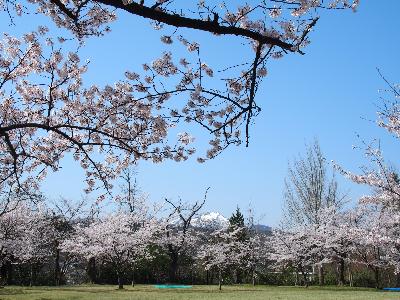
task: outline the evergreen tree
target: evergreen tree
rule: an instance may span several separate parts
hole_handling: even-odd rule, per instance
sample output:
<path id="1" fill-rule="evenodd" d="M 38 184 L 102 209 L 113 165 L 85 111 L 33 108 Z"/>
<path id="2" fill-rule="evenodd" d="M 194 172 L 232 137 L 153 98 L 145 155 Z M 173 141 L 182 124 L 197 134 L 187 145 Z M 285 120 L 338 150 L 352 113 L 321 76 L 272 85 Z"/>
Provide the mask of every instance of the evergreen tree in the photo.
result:
<path id="1" fill-rule="evenodd" d="M 238 206 L 236 210 L 229 219 L 230 226 L 229 227 L 229 231 L 233 232 L 240 228 L 234 236 L 234 240 L 235 239 L 237 243 L 241 243 L 245 242 L 248 238 L 248 233 L 246 228 L 245 227 L 245 222 L 244 217 Z M 234 273 L 235 283 L 238 284 L 242 283 L 242 271 L 243 265 L 241 264 L 237 264 L 234 268 Z M 233 251 L 237 252 L 241 252 L 240 248 L 238 248 Z"/>
<path id="2" fill-rule="evenodd" d="M 244 217 L 239 208 L 240 207 L 237 207 L 236 212 L 235 211 L 229 219 L 230 227 L 243 227 L 245 226 L 244 221 Z"/>

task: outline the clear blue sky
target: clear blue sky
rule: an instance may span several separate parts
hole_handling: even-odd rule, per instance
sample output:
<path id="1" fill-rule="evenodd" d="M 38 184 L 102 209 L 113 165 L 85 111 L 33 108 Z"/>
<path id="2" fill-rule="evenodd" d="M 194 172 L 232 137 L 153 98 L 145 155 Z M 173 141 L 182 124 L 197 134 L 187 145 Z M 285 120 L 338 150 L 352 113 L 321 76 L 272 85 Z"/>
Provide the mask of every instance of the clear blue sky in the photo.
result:
<path id="1" fill-rule="evenodd" d="M 389 80 L 399 82 L 400 22 L 398 15 L 400 4 L 399 0 L 372 1 L 362 0 L 357 14 L 349 11 L 324 13 L 311 37 L 312 44 L 306 50 L 306 55 L 288 55 L 269 64 L 269 74 L 260 88 L 257 98 L 263 111 L 252 128 L 250 147 L 232 147 L 215 159 L 204 164 L 198 164 L 194 158 L 183 163 L 167 162 L 155 165 L 147 162 L 139 164 L 137 179 L 143 190 L 149 193 L 151 200 L 157 201 L 167 197 L 173 199 L 180 197 L 188 202 L 201 198 L 206 188 L 211 187 L 205 211 L 219 211 L 228 217 L 238 204 L 243 210 L 251 203 L 258 216 L 264 216 L 262 223 L 276 225 L 279 221 L 281 214 L 283 183 L 286 174 L 288 161 L 304 151 L 304 144 L 318 138 L 328 160 L 335 160 L 345 168 L 356 171 L 367 162 L 361 151 L 353 150 L 351 146 L 360 144 L 357 134 L 367 141 L 379 137 L 386 157 L 396 164 L 399 144 L 370 121 L 375 120 L 379 94 L 378 89 L 386 87 L 376 70 L 378 66 Z M 122 16 L 112 27 L 113 32 L 100 39 L 90 39 L 81 52 L 83 58 L 90 58 L 92 63 L 87 77 L 90 81 L 103 83 L 116 81 L 126 69 L 138 70 L 143 62 L 149 62 L 162 52 L 164 47 L 159 41 L 159 34 L 149 29 L 147 21 L 138 18 Z M 63 170 L 49 176 L 42 186 L 48 196 L 55 198 L 59 195 L 71 198 L 79 198 L 82 194 L 83 182 L 82 171 L 68 158 L 63 163 Z M 234 48 L 225 38 L 211 39 L 206 35 L 199 35 L 203 53 L 207 53 L 207 61 L 211 64 L 222 58 L 240 57 L 242 48 Z M 350 189 L 353 200 L 366 191 L 338 176 L 342 189 Z M 9 29 L 4 18 L 0 23 L 2 31 L 20 32 L 32 26 L 17 20 L 18 27 Z"/>

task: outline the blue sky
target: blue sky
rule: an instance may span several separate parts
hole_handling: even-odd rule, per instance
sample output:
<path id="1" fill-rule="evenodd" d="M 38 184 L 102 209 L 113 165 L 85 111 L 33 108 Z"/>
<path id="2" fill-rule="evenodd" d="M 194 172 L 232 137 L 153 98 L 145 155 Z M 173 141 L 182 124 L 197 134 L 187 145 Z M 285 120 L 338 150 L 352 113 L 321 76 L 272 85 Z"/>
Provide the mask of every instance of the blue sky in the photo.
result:
<path id="1" fill-rule="evenodd" d="M 311 44 L 305 51 L 307 55 L 288 55 L 269 64 L 269 73 L 259 89 L 257 99 L 262 111 L 251 131 L 251 142 L 249 147 L 232 147 L 215 159 L 204 164 L 197 163 L 195 157 L 183 163 L 167 162 L 161 164 L 141 163 L 137 168 L 137 179 L 142 189 L 150 194 L 151 201 L 161 201 L 164 197 L 192 201 L 202 198 L 206 188 L 211 186 L 205 211 L 219 211 L 228 217 L 238 205 L 244 210 L 251 204 L 258 216 L 263 216 L 262 223 L 276 226 L 281 216 L 283 184 L 288 162 L 304 150 L 305 143 L 318 139 L 328 160 L 334 160 L 345 168 L 357 172 L 361 165 L 368 163 L 361 150 L 352 150 L 352 145 L 360 145 L 360 137 L 367 142 L 379 137 L 386 158 L 395 164 L 400 144 L 374 124 L 379 96 L 378 89 L 385 88 L 385 84 L 376 71 L 377 66 L 390 81 L 399 82 L 400 22 L 398 15 L 400 4 L 398 0 L 370 1 L 363 0 L 356 14 L 349 11 L 325 12 L 311 35 Z M 81 51 L 82 57 L 91 59 L 90 71 L 87 76 L 90 81 L 103 83 L 116 81 L 126 69 L 139 70 L 142 63 L 151 61 L 163 51 L 164 47 L 159 41 L 159 33 L 149 29 L 147 21 L 123 15 L 112 27 L 113 32 L 100 39 L 90 39 Z M 51 198 L 62 196 L 73 199 L 81 197 L 83 186 L 83 172 L 68 157 L 63 163 L 63 170 L 49 176 L 43 185 L 44 192 Z M 207 54 L 207 61 L 211 65 L 222 58 L 234 61 L 239 57 L 243 48 L 225 38 L 215 39 L 203 34 L 191 33 L 200 39 L 202 52 Z M 349 190 L 353 201 L 366 190 L 347 181 L 338 175 L 342 190 Z M 19 32 L 31 28 L 31 24 L 17 20 L 17 26 L 9 29 L 4 19 L 0 23 L 2 31 Z"/>

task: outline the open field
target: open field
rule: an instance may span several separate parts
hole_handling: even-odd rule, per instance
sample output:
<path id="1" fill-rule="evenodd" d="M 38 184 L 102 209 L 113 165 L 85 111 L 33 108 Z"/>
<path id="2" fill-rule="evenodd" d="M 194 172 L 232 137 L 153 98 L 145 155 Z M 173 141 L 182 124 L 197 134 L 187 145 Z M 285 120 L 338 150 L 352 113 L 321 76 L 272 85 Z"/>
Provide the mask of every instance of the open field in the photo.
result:
<path id="1" fill-rule="evenodd" d="M 60 287 L 6 287 L 0 290 L 0 300 L 10 299 L 15 300 L 82 300 L 94 299 L 99 300 L 140 300 L 161 300 L 165 299 L 172 300 L 189 299 L 193 300 L 198 299 L 204 300 L 211 299 L 226 300 L 224 299 L 279 300 L 298 300 L 313 299 L 336 300 L 342 299 L 351 300 L 384 299 L 400 299 L 400 293 L 378 291 L 373 289 L 357 288 L 346 288 L 328 287 L 324 288 L 312 287 L 307 289 L 299 287 L 243 286 L 225 286 L 220 293 L 217 286 L 196 286 L 190 289 L 170 290 L 163 289 L 161 290 L 149 285 L 139 285 L 133 288 L 128 286 L 123 290 L 117 290 L 115 286 L 82 286 Z"/>

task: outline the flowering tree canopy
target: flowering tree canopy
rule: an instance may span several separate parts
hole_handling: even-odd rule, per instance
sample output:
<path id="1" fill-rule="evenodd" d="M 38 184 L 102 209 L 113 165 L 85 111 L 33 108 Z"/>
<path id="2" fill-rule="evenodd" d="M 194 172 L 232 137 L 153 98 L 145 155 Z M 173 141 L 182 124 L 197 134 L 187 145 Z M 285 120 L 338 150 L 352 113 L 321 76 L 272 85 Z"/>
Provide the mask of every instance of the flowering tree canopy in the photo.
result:
<path id="1" fill-rule="evenodd" d="M 66 153 L 72 153 L 86 171 L 89 192 L 99 184 L 109 191 L 112 186 L 111 181 L 128 165 L 143 159 L 158 162 L 167 159 L 184 160 L 196 150 L 189 145 L 194 139 L 186 130 L 172 140 L 167 138 L 171 128 L 183 122 L 198 124 L 211 134 L 210 147 L 206 155 L 198 158 L 200 162 L 213 158 L 231 144 L 239 145 L 242 141 L 249 142 L 249 127 L 260 110 L 255 98 L 261 79 L 267 74 L 266 63 L 269 58 L 278 58 L 287 53 L 303 53 L 303 48 L 310 42 L 308 35 L 317 22 L 319 9 L 356 9 L 358 1 L 341 0 L 321 1 L 310 0 L 296 1 L 261 0 L 254 4 L 239 5 L 223 2 L 218 6 L 207 1 L 190 1 L 183 4 L 176 1 L 147 1 L 103 0 L 52 1 L 32 0 L 26 1 L 2 0 L 0 6 L 3 16 L 9 16 L 12 23 L 19 16 L 23 18 L 33 12 L 48 16 L 56 26 L 67 30 L 80 42 L 90 36 L 103 36 L 121 11 L 149 19 L 155 29 L 176 28 L 173 34 L 161 34 L 161 41 L 171 48 L 151 63 L 143 64 L 142 75 L 128 70 L 117 83 L 103 86 L 84 81 L 82 77 L 89 65 L 82 62 L 77 52 L 64 51 L 61 44 L 69 39 L 64 37 L 52 38 L 44 25 L 20 38 L 6 34 L 0 45 L 0 160 L 1 190 L 16 186 L 25 189 L 44 177 L 47 169 L 58 170 L 60 161 Z M 229 61 L 216 72 L 200 56 L 200 44 L 195 41 L 190 41 L 177 31 L 182 28 L 208 32 L 216 35 L 235 36 L 252 49 L 244 61 Z M 189 50 L 188 57 L 177 58 L 172 43 L 176 40 Z M 172 100 L 175 96 L 185 99 L 177 106 Z M 92 155 L 96 149 L 101 155 Z"/>
<path id="2" fill-rule="evenodd" d="M 379 286 L 379 272 L 380 268 L 386 268 L 390 266 L 394 269 L 396 274 L 400 274 L 400 245 L 399 241 L 400 233 L 400 180 L 398 174 L 393 166 L 388 165 L 381 149 L 373 144 L 365 144 L 365 153 L 371 162 L 370 166 L 362 168 L 363 174 L 355 174 L 345 170 L 337 166 L 340 171 L 353 182 L 370 186 L 372 190 L 372 194 L 364 196 L 359 199 L 359 209 L 364 216 L 368 216 L 366 221 L 364 217 L 364 226 L 358 226 L 358 235 L 353 238 L 359 241 L 360 246 L 355 249 L 359 251 L 358 256 L 358 260 L 374 270 L 377 286 Z M 382 102 L 381 108 L 378 112 L 378 116 L 377 125 L 385 129 L 397 138 L 400 136 L 400 129 L 399 125 L 400 115 L 399 105 L 400 91 L 399 85 L 391 83 L 377 70 L 389 88 L 380 91 L 385 95 L 381 97 Z"/>
<path id="3" fill-rule="evenodd" d="M 88 259 L 93 258 L 99 258 L 109 262 L 113 265 L 118 275 L 120 289 L 122 285 L 120 278 L 129 264 L 138 260 L 146 255 L 146 250 L 152 241 L 156 228 L 142 213 L 118 213 L 110 215 L 103 219 L 97 220 L 88 226 L 83 226 L 77 229 L 76 235 L 65 241 L 61 246 L 64 251 L 82 256 Z"/>
<path id="4" fill-rule="evenodd" d="M 206 270 L 217 269 L 219 276 L 219 289 L 221 289 L 222 281 L 222 273 L 227 270 L 243 263 L 248 252 L 243 250 L 245 249 L 245 242 L 237 240 L 237 236 L 243 233 L 244 227 L 236 227 L 232 230 L 227 231 L 227 228 L 218 229 L 211 233 L 206 244 L 202 245 L 197 255 L 198 258 Z"/>

